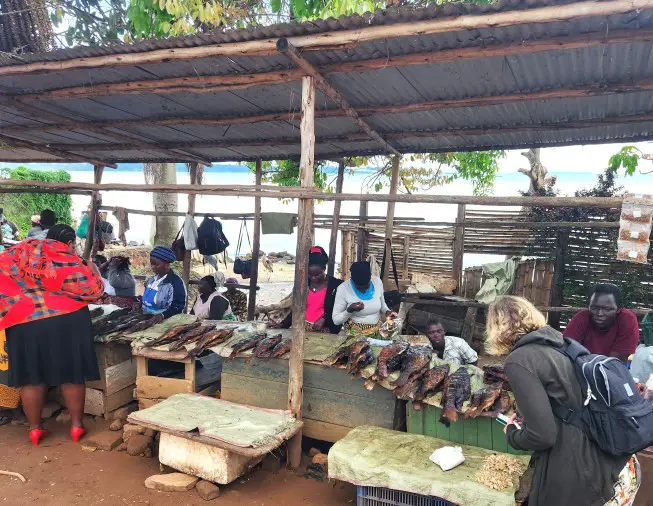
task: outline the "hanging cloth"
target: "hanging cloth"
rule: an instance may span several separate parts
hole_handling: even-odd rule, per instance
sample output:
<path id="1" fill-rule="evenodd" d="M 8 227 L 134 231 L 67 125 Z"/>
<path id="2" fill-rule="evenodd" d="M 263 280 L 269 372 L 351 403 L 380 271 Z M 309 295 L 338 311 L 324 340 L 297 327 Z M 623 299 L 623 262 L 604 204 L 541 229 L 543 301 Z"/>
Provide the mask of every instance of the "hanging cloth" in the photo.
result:
<path id="1" fill-rule="evenodd" d="M 117 207 L 113 213 L 119 224 L 119 238 L 124 248 L 127 246 L 126 232 L 130 230 L 129 217 L 128 213 L 126 209 L 122 207 Z"/>
<path id="2" fill-rule="evenodd" d="M 193 216 L 187 214 L 184 221 L 183 230 L 183 234 L 184 246 L 187 251 L 198 249 L 198 227 Z"/>
<path id="3" fill-rule="evenodd" d="M 266 235 L 271 234 L 292 234 L 297 223 L 297 215 L 290 213 L 261 213 L 261 226 L 262 234 Z"/>

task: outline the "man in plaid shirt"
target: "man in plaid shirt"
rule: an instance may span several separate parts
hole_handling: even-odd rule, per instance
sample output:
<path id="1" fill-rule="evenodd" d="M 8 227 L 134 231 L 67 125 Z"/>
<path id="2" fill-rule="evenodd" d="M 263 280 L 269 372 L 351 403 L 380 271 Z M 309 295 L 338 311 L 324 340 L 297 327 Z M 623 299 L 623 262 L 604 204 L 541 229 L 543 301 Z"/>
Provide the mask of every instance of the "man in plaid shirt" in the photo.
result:
<path id="1" fill-rule="evenodd" d="M 446 336 L 444 328 L 440 321 L 435 320 L 428 323 L 426 329 L 426 335 L 431 343 L 436 354 L 437 352 L 438 357 L 446 361 L 463 365 L 476 365 L 478 358 L 478 354 L 468 345 L 466 341 L 460 338 L 452 336 Z"/>

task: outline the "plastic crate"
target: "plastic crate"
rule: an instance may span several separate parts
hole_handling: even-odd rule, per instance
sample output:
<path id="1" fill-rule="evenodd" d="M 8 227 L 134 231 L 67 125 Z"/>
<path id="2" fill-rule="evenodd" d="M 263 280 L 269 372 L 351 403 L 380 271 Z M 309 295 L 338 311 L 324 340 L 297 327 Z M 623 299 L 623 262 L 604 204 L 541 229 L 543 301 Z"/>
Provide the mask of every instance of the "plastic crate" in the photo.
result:
<path id="1" fill-rule="evenodd" d="M 647 313 L 643 318 L 640 324 L 642 330 L 641 337 L 642 342 L 647 346 L 653 346 L 653 313 Z"/>
<path id="2" fill-rule="evenodd" d="M 437 497 L 427 496 L 385 488 L 362 486 L 357 486 L 357 506 L 455 506 L 454 504 Z"/>

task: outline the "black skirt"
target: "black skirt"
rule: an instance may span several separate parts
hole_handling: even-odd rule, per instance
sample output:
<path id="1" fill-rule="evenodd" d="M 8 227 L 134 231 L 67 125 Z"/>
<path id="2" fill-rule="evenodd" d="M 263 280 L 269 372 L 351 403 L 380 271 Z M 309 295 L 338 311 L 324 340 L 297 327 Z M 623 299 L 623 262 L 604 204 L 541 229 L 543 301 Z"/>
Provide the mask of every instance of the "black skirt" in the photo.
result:
<path id="1" fill-rule="evenodd" d="M 85 307 L 75 312 L 20 324 L 7 329 L 7 351 L 9 359 L 9 386 L 17 387 L 42 384 L 53 386 L 70 383 L 77 384 L 100 379 L 92 331 L 89 309 Z"/>

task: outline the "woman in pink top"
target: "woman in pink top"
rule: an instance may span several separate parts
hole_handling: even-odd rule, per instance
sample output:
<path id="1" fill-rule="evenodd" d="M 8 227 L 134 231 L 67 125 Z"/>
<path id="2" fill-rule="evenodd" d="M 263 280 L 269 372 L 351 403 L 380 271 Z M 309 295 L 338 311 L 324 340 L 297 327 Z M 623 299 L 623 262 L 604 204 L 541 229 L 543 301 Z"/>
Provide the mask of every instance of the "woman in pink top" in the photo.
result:
<path id="1" fill-rule="evenodd" d="M 326 274 L 326 269 L 328 262 L 328 256 L 323 248 L 315 246 L 310 249 L 308 270 L 309 288 L 307 300 L 306 320 L 305 324 L 308 331 L 338 334 L 342 326 L 333 324 L 332 314 L 336 291 L 343 281 Z M 292 324 L 292 317 L 290 313 L 283 322 L 282 326 L 289 329 Z"/>

